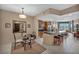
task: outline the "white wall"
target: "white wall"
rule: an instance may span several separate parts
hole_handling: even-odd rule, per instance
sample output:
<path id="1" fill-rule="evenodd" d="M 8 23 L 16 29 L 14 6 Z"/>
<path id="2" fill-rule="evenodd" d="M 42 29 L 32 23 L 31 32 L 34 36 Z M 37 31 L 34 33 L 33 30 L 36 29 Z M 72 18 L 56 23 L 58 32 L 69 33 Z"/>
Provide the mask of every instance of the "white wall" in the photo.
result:
<path id="1" fill-rule="evenodd" d="M 0 13 L 0 33 L 1 33 L 1 11 Z M 1 38 L 1 34 L 0 34 L 0 38 Z"/>
<path id="2" fill-rule="evenodd" d="M 34 30 L 35 33 L 36 31 L 36 38 L 38 38 L 38 25 L 39 27 L 38 22 L 38 18 L 36 17 L 34 17 L 33 21 L 34 19 L 34 24 L 33 22 L 34 26 L 33 24 Z"/>

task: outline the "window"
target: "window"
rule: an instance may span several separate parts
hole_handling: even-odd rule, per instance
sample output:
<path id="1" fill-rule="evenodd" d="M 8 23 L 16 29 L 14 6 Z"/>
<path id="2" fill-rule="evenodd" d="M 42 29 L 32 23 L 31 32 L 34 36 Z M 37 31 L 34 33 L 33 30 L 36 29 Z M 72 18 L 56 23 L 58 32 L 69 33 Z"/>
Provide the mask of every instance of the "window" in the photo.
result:
<path id="1" fill-rule="evenodd" d="M 68 30 L 70 30 L 71 27 L 70 22 L 58 22 L 58 25 L 59 31 Z"/>

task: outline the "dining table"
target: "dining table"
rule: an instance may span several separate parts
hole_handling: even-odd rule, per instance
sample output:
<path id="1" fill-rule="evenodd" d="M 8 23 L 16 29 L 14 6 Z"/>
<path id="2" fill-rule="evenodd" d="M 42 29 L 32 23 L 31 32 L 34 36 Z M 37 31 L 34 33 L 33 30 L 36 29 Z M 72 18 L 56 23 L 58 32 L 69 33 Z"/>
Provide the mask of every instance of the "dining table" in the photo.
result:
<path id="1" fill-rule="evenodd" d="M 32 47 L 32 40 L 36 39 L 36 36 L 32 34 L 28 34 L 28 35 L 23 36 L 23 46 L 25 51 L 26 49 L 26 45 L 29 45 L 31 49 Z"/>
<path id="2" fill-rule="evenodd" d="M 32 48 L 31 41 L 30 37 L 24 36 L 23 39 L 23 46 L 25 51 L 26 49 L 26 45 L 27 45 L 31 46 L 29 47 Z"/>

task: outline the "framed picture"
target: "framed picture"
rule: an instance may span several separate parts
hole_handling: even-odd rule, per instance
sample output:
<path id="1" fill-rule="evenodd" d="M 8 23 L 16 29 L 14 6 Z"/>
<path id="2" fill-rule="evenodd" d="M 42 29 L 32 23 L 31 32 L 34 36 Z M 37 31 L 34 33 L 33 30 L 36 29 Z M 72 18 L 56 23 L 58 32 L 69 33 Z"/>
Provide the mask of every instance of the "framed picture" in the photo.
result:
<path id="1" fill-rule="evenodd" d="M 11 24 L 9 23 L 5 23 L 5 28 L 10 28 L 11 26 Z"/>

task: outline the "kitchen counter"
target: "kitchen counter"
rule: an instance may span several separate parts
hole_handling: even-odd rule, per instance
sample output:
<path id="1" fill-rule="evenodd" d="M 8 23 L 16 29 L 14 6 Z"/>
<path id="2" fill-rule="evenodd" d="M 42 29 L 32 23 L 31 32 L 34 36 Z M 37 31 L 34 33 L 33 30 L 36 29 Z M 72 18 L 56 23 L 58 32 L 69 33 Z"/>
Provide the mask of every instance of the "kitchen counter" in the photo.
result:
<path id="1" fill-rule="evenodd" d="M 58 33 L 54 32 L 50 31 L 52 32 L 45 31 L 47 32 L 43 32 L 46 34 L 53 35 L 58 35 Z"/>
<path id="2" fill-rule="evenodd" d="M 54 43 L 54 38 L 55 34 L 53 33 L 43 33 L 43 43 L 47 45 L 53 45 Z"/>

